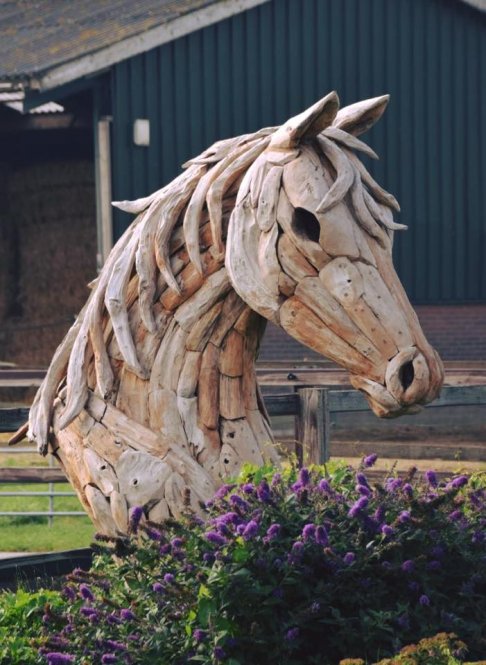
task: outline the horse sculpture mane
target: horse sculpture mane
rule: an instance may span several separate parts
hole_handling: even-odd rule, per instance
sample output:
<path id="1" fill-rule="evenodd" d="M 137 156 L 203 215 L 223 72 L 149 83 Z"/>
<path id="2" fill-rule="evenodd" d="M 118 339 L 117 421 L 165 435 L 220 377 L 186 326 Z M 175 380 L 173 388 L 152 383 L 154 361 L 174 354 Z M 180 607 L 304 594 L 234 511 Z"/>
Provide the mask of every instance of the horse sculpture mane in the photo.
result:
<path id="1" fill-rule="evenodd" d="M 336 93 L 331 93 L 309 109 L 281 126 L 218 142 L 185 165 L 185 171 L 170 184 L 144 199 L 114 204 L 138 216 L 112 250 L 81 313 L 57 351 L 30 412 L 29 435 L 44 455 L 49 449 L 57 457 L 97 527 L 108 534 L 127 533 L 129 509 L 139 505 L 154 522 L 181 513 L 184 502 L 197 511 L 224 479 L 233 476 L 245 460 L 261 465 L 265 460 L 278 461 L 266 412 L 255 381 L 254 362 L 266 319 L 280 325 L 292 336 L 349 369 L 353 385 L 365 392 L 376 415 L 391 416 L 412 412 L 435 397 L 442 382 L 442 364 L 425 339 L 391 264 L 393 230 L 405 228 L 393 221 L 392 209 L 399 210 L 397 201 L 375 182 L 355 154 L 355 150 L 376 158 L 376 154 L 356 137 L 382 116 L 388 97 L 367 100 L 340 110 Z"/>

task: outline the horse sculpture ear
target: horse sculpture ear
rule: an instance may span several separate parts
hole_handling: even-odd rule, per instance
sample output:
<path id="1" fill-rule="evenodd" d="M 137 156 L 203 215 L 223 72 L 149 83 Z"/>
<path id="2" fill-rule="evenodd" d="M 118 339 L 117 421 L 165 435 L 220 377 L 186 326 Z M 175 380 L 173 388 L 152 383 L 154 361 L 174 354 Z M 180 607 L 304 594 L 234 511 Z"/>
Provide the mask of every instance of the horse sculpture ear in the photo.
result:
<path id="1" fill-rule="evenodd" d="M 322 99 L 298 115 L 291 118 L 285 123 L 273 134 L 269 148 L 272 149 L 291 149 L 296 147 L 303 138 L 311 138 L 316 136 L 326 128 L 331 125 L 336 116 L 339 106 L 339 98 L 334 90 Z"/>
<path id="2" fill-rule="evenodd" d="M 389 101 L 389 95 L 382 96 L 361 101 L 343 108 L 338 112 L 332 125 L 355 136 L 362 134 L 372 127 L 379 119 L 382 115 Z"/>

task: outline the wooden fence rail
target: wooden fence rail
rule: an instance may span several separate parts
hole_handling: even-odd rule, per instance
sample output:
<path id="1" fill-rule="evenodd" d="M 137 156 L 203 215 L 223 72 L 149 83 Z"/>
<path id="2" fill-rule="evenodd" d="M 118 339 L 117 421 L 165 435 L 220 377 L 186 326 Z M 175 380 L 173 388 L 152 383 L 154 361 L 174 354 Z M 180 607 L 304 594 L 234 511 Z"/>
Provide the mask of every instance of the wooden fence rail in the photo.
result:
<path id="1" fill-rule="evenodd" d="M 296 392 L 283 395 L 266 395 L 264 399 L 269 416 L 294 416 L 296 420 L 296 439 L 306 444 L 306 463 L 321 463 L 330 458 L 330 413 L 368 411 L 369 407 L 363 395 L 356 390 L 338 389 L 320 386 L 297 387 Z M 471 386 L 444 386 L 440 398 L 434 401 L 431 407 L 442 407 L 486 405 L 486 385 L 475 385 Z M 28 415 L 28 408 L 18 408 L 16 409 L 0 409 L 0 432 L 14 432 L 26 422 Z M 27 480 L 12 480 L 20 477 L 13 468 L 0 470 L 0 482 L 35 482 Z M 43 473 L 52 473 L 51 477 L 56 479 L 46 482 L 58 482 L 56 472 L 61 473 L 54 469 L 42 469 Z M 24 468 L 23 473 L 29 470 Z"/>

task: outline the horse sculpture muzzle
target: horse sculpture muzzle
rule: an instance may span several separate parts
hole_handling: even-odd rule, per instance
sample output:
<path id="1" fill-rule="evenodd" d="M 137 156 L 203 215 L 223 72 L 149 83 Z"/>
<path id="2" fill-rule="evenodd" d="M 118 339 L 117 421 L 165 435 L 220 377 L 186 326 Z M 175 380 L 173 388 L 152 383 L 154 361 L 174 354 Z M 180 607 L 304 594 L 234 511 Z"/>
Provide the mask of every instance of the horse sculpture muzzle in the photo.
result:
<path id="1" fill-rule="evenodd" d="M 351 375 L 351 382 L 354 387 L 364 392 L 374 413 L 380 417 L 391 418 L 419 412 L 424 405 L 434 400 L 438 395 L 443 382 L 444 375 L 442 363 L 436 351 L 429 346 L 424 352 L 413 345 L 402 350 L 387 363 L 385 374 L 385 385 L 361 376 Z"/>

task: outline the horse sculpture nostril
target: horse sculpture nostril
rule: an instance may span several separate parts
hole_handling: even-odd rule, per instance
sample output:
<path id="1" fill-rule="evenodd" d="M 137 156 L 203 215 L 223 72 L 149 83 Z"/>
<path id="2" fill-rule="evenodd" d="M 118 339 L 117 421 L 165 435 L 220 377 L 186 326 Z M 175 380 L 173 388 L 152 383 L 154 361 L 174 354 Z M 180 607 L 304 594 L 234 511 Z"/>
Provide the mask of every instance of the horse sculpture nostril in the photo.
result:
<path id="1" fill-rule="evenodd" d="M 408 361 L 402 366 L 399 371 L 399 379 L 405 391 L 413 383 L 415 376 L 414 366 L 412 361 Z"/>

